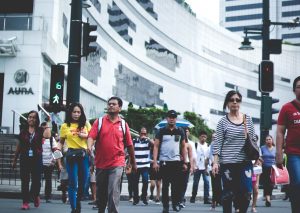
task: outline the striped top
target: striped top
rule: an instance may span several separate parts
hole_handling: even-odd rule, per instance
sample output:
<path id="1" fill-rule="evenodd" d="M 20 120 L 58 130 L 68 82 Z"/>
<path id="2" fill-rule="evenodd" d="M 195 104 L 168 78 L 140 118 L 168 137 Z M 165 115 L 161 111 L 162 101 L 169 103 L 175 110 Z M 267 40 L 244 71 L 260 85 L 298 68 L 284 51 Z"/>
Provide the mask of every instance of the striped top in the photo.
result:
<path id="1" fill-rule="evenodd" d="M 135 138 L 133 141 L 135 153 L 135 156 L 137 168 L 144 168 L 146 167 L 150 168 L 150 161 L 151 163 L 150 156 L 150 139 L 148 138 Z"/>
<path id="2" fill-rule="evenodd" d="M 245 142 L 245 137 L 244 126 L 243 122 L 239 124 L 235 124 L 229 120 L 227 114 L 220 119 L 218 123 L 216 131 L 216 142 L 214 143 L 213 152 L 214 155 L 219 155 L 219 160 L 221 164 L 234 163 L 240 163 L 246 161 L 251 161 L 247 157 L 243 149 Z M 254 139 L 255 133 L 254 128 L 252 120 L 250 116 L 246 115 L 246 119 L 248 132 L 250 137 Z"/>

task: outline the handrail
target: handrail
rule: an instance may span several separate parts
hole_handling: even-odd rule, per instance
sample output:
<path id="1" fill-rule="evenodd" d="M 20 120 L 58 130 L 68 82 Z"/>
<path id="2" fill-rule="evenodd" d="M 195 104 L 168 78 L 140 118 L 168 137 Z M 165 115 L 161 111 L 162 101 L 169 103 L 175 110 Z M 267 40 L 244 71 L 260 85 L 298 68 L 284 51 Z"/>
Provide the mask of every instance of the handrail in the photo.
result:
<path id="1" fill-rule="evenodd" d="M 20 113 L 15 110 L 11 110 L 13 113 L 13 134 L 14 134 L 15 120 L 15 114 L 17 114 L 18 115 L 26 121 L 27 121 L 27 118 L 25 117 Z"/>

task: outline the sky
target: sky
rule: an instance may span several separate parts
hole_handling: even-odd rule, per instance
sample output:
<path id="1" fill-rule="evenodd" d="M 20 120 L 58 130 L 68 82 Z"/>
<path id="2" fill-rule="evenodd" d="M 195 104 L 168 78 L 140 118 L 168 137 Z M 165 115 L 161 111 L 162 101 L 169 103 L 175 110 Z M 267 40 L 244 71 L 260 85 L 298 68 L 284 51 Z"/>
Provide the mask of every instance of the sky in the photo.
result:
<path id="1" fill-rule="evenodd" d="M 203 16 L 207 19 L 217 24 L 219 23 L 219 0 L 185 0 L 191 7 L 194 12 L 196 13 L 197 17 L 202 16 Z"/>

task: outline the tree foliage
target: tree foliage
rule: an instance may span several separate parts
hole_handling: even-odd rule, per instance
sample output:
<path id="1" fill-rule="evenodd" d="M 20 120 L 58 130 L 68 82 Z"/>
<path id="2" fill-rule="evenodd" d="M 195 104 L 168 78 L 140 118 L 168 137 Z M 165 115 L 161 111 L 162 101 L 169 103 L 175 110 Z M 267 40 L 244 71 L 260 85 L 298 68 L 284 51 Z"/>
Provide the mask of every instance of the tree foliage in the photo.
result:
<path id="1" fill-rule="evenodd" d="M 198 138 L 200 131 L 206 131 L 208 135 L 208 140 L 206 141 L 210 142 L 211 140 L 211 135 L 213 131 L 213 130 L 209 128 L 206 124 L 204 119 L 200 116 L 193 112 L 185 111 L 183 115 L 184 115 L 184 119 L 185 119 L 191 122 L 194 126 L 194 128 L 191 128 L 190 133 Z"/>
<path id="2" fill-rule="evenodd" d="M 139 132 L 141 127 L 146 127 L 150 133 L 154 131 L 154 126 L 166 117 L 166 112 L 167 107 L 166 106 L 162 109 L 154 107 L 146 108 L 141 108 L 141 107 L 137 109 L 135 108 L 131 105 L 129 105 L 127 110 L 122 110 L 121 114 L 125 117 L 124 118 L 130 127 L 131 128 Z M 205 130 L 208 134 L 209 140 L 207 141 L 210 141 L 212 130 L 208 127 L 203 119 L 195 113 L 186 111 L 183 115 L 184 119 L 185 119 L 191 122 L 195 127 L 191 129 L 191 134 L 197 137 L 198 139 L 198 135 L 201 130 Z"/>

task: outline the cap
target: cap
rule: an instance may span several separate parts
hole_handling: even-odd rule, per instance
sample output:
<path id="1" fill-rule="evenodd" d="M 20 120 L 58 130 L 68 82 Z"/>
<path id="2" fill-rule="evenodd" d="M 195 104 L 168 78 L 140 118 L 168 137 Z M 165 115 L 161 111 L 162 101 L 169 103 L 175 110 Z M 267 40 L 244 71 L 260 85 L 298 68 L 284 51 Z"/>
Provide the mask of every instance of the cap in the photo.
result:
<path id="1" fill-rule="evenodd" d="M 176 118 L 177 116 L 177 112 L 174 110 L 169 110 L 167 113 L 167 117 L 171 117 Z"/>

